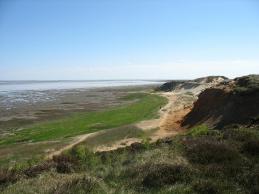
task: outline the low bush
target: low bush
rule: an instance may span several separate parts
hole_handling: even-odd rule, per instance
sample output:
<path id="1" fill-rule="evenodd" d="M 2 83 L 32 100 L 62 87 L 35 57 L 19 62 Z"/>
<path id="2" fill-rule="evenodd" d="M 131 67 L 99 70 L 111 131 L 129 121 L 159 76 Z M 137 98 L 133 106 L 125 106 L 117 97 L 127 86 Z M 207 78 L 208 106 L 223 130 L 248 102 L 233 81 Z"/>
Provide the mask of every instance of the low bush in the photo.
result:
<path id="1" fill-rule="evenodd" d="M 246 187 L 248 191 L 250 191 L 251 194 L 258 194 L 259 192 L 259 166 L 258 166 L 254 168 L 253 168 L 248 171 L 247 171 L 241 176 L 239 180 L 238 180 L 240 184 Z"/>
<path id="2" fill-rule="evenodd" d="M 49 161 L 45 161 L 47 162 L 44 162 L 40 164 L 33 166 L 30 167 L 24 170 L 23 173 L 28 177 L 34 177 L 42 173 L 42 172 L 50 170 L 53 166 L 54 168 L 54 163 Z"/>
<path id="3" fill-rule="evenodd" d="M 83 193 L 87 194 L 88 193 L 92 193 L 96 185 L 96 181 L 95 181 L 91 178 L 87 176 L 82 177 L 84 178 L 75 178 L 69 181 L 63 182 L 65 183 L 61 183 L 54 189 L 56 190 L 52 192 L 55 194 L 62 194 L 79 193 Z"/>
<path id="4" fill-rule="evenodd" d="M 209 129 L 208 126 L 204 125 L 200 125 L 198 126 L 197 126 L 191 129 L 187 134 L 188 135 L 194 137 L 206 135 L 209 133 Z"/>
<path id="5" fill-rule="evenodd" d="M 245 153 L 247 153 L 253 156 L 259 156 L 259 141 L 257 140 L 249 140 L 251 141 L 246 141 L 243 145 L 242 147 L 242 151 Z"/>
<path id="6" fill-rule="evenodd" d="M 128 170 L 124 172 L 124 177 L 126 178 L 130 178 L 133 184 L 138 187 L 151 188 L 159 188 L 168 185 L 174 185 L 175 183 L 182 182 L 188 182 L 190 178 L 191 172 L 188 167 L 181 165 L 162 163 L 158 164 L 148 163 L 147 163 L 140 166 L 137 166 Z"/>
<path id="7" fill-rule="evenodd" d="M 239 159 L 239 154 L 237 150 L 232 146 L 222 141 L 218 141 L 212 138 L 207 137 L 205 138 L 197 138 L 193 139 L 193 138 L 185 140 L 184 142 L 185 154 L 188 160 L 194 163 L 206 164 L 215 163 L 220 163 L 231 162 Z"/>
<path id="8" fill-rule="evenodd" d="M 86 146 L 80 145 L 71 149 L 71 150 L 68 154 L 73 158 L 80 162 L 82 166 L 87 167 L 85 168 L 90 168 L 95 166 L 99 163 L 99 159 L 96 154 L 88 149 L 87 148 Z"/>
<path id="9" fill-rule="evenodd" d="M 14 170 L 4 169 L 0 169 L 0 186 L 6 184 L 12 183 L 18 180 L 19 174 L 19 173 Z"/>
<path id="10" fill-rule="evenodd" d="M 58 156 L 54 156 L 53 158 L 53 162 L 54 161 L 56 165 L 56 169 L 58 173 L 69 173 L 73 172 L 74 168 L 74 166 L 78 163 L 75 159 L 70 156 L 62 154 Z"/>
<path id="11" fill-rule="evenodd" d="M 214 182 L 210 180 L 198 180 L 192 183 L 192 187 L 194 191 L 200 194 L 215 194 L 219 193 L 218 185 Z"/>
<path id="12" fill-rule="evenodd" d="M 164 164 L 153 164 L 155 165 L 151 165 L 149 169 L 146 169 L 147 172 L 143 179 L 142 184 L 144 187 L 149 188 L 161 187 L 167 185 L 172 185 L 178 182 L 184 182 L 190 179 L 190 172 L 188 168 L 184 166 L 180 165 Z"/>
<path id="13" fill-rule="evenodd" d="M 256 139 L 259 137 L 257 137 L 258 135 L 256 131 L 252 129 L 240 128 L 235 128 L 237 129 L 231 128 L 229 129 L 224 130 L 223 137 L 225 139 L 229 140 L 229 139 L 242 142 L 250 140 Z"/>

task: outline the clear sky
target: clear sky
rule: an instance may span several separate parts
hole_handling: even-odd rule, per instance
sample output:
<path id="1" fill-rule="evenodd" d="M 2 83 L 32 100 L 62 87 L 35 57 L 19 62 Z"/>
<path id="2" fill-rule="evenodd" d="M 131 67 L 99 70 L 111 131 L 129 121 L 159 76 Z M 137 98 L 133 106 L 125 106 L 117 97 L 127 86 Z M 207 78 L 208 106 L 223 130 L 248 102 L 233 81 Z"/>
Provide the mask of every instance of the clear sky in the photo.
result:
<path id="1" fill-rule="evenodd" d="M 233 77 L 242 75 L 259 73 L 259 0 L 40 0 L 0 0 L 0 79 L 41 79 L 173 79 L 193 78 L 208 75 L 222 75 Z"/>

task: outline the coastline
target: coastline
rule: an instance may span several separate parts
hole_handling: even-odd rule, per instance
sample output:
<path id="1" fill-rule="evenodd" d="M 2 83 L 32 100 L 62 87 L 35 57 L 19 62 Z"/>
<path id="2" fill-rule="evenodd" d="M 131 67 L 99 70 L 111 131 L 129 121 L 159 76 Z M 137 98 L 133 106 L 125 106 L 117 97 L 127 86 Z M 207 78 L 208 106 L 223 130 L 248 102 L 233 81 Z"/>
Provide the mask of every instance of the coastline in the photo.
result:
<path id="1" fill-rule="evenodd" d="M 157 85 L 141 85 L 137 86 L 118 86 L 95 88 L 89 88 L 58 90 L 32 91 L 25 91 L 21 98 L 23 98 L 31 95 L 30 99 L 26 101 L 24 100 L 18 100 L 13 102 L 9 102 L 10 104 L 3 99 L 3 96 L 0 95 L 0 136 L 11 131 L 19 130 L 25 126 L 33 124 L 44 121 L 53 120 L 68 116 L 75 113 L 97 111 L 113 107 L 118 105 L 123 104 L 122 98 L 130 92 L 147 91 L 154 89 Z"/>
<path id="2" fill-rule="evenodd" d="M 115 108 L 115 111 L 119 107 L 127 107 L 136 104 L 136 96 L 132 99 L 127 99 L 127 96 L 137 93 L 150 93 L 157 85 L 144 85 L 140 86 L 124 86 L 83 90 L 69 90 L 58 92 L 60 98 L 55 101 L 33 104 L 29 106 L 25 104 L 9 112 L 9 119 L 4 120 L 2 115 L 0 125 L 1 129 L 0 142 L 13 135 L 20 133 L 20 130 L 27 129 L 34 126 L 44 125 L 46 123 L 57 121 L 61 119 L 77 118 L 74 116 L 87 114 L 102 112 Z M 0 145 L 0 163 L 3 165 L 15 163 L 29 160 L 33 156 L 37 161 L 37 157 L 41 160 L 44 156 L 68 146 L 72 145 L 77 136 L 72 135 L 61 139 L 35 142 L 31 141 L 20 142 L 20 140 L 16 143 L 8 145 Z M 52 93 L 56 94 L 56 91 L 47 91 L 48 95 Z M 4 110 L 0 114 L 7 114 Z M 85 132 L 85 134 L 91 133 L 90 130 L 89 132 Z M 119 115 L 115 117 L 119 119 Z M 32 132 L 38 128 L 36 127 Z"/>

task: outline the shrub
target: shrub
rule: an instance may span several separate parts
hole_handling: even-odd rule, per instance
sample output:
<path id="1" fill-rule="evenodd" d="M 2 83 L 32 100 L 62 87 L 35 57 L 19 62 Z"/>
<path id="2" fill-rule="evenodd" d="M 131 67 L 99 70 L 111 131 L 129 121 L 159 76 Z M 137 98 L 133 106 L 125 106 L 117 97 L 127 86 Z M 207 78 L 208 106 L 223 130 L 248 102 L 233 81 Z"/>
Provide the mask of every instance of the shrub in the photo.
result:
<path id="1" fill-rule="evenodd" d="M 82 144 L 71 149 L 71 151 L 69 153 L 70 156 L 75 159 L 79 161 L 84 166 L 88 168 L 90 168 L 97 165 L 99 161 L 99 160 L 96 154 L 88 149 L 84 146 Z"/>
<path id="2" fill-rule="evenodd" d="M 185 141 L 184 144 L 186 157 L 192 162 L 195 163 L 205 164 L 216 163 L 220 163 L 231 162 L 238 159 L 239 158 L 239 154 L 235 148 L 228 144 L 224 142 L 215 140 L 216 139 L 205 137 L 207 138 L 190 139 Z"/>
<path id="3" fill-rule="evenodd" d="M 193 137 L 207 135 L 209 131 L 209 130 L 208 126 L 204 125 L 201 125 L 197 126 L 191 129 L 187 134 L 188 135 L 189 135 Z"/>
<path id="4" fill-rule="evenodd" d="M 257 140 L 252 140 L 245 142 L 242 147 L 243 152 L 247 153 L 253 156 L 258 156 L 259 152 L 259 141 Z"/>
<path id="5" fill-rule="evenodd" d="M 248 190 L 249 190 L 251 194 L 258 194 L 259 192 L 259 170 L 258 165 L 256 169 L 256 167 L 252 169 L 251 169 L 243 174 L 238 181 L 239 181 L 241 185 L 244 185 L 247 189 Z"/>
<path id="6" fill-rule="evenodd" d="M 219 193 L 218 189 L 218 185 L 215 183 L 209 180 L 199 180 L 194 182 L 193 181 L 192 186 L 193 190 L 200 194 L 215 194 Z"/>
<path id="7" fill-rule="evenodd" d="M 2 169 L 0 169 L 0 185 L 2 185 L 12 183 L 18 180 L 18 178 L 19 174 L 14 170 Z"/>
<path id="8" fill-rule="evenodd" d="M 172 145 L 174 141 L 173 140 L 173 139 L 169 137 L 165 137 L 167 138 L 158 139 L 155 144 L 156 145 L 160 146 L 163 145 L 168 145 L 166 144 L 171 145 Z"/>
<path id="9" fill-rule="evenodd" d="M 54 161 L 56 165 L 56 169 L 58 173 L 71 173 L 73 171 L 73 167 L 77 162 L 76 160 L 69 156 L 62 154 L 63 155 L 55 156 L 53 157 L 53 161 Z"/>
<path id="10" fill-rule="evenodd" d="M 148 188 L 157 187 L 161 187 L 167 185 L 172 185 L 176 183 L 177 182 L 181 182 L 189 180 L 189 176 L 190 172 L 188 168 L 184 166 L 180 165 L 162 164 L 154 164 L 148 169 L 147 167 L 146 171 L 148 171 L 143 180 L 142 183 L 143 186 Z"/>
<path id="11" fill-rule="evenodd" d="M 226 129 L 224 132 L 224 136 L 223 134 L 224 139 L 232 139 L 236 141 L 244 142 L 244 141 L 256 139 L 258 135 L 255 133 L 257 132 L 251 129 L 241 128 L 236 129 L 230 128 L 232 129 Z"/>
<path id="12" fill-rule="evenodd" d="M 128 148 L 127 146 L 127 150 L 131 151 L 132 152 L 137 152 L 143 150 L 145 150 L 147 146 L 145 144 L 136 142 L 136 143 L 131 144 Z"/>
<path id="13" fill-rule="evenodd" d="M 82 177 L 84 178 L 75 178 L 69 181 L 64 182 L 59 184 L 53 193 L 56 194 L 62 194 L 79 193 L 92 193 L 96 185 L 96 181 L 95 181 L 91 178 L 87 176 Z"/>
<path id="14" fill-rule="evenodd" d="M 32 166 L 28 168 L 23 171 L 26 176 L 30 177 L 34 177 L 43 172 L 46 171 L 50 170 L 54 165 L 55 164 L 49 161 L 45 161 L 47 162 L 44 162 L 40 164 L 33 166 Z"/>

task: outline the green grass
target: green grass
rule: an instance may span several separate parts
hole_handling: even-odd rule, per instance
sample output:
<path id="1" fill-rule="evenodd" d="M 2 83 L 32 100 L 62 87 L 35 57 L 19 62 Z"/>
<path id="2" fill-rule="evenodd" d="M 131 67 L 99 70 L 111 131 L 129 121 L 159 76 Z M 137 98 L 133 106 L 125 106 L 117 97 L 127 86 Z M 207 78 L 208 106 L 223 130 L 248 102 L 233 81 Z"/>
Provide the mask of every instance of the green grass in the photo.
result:
<path id="1" fill-rule="evenodd" d="M 163 97 L 157 95 L 149 94 L 131 94 L 128 99 L 133 100 L 138 99 L 130 104 L 110 109 L 104 111 L 84 113 L 79 113 L 67 118 L 61 119 L 54 121 L 37 124 L 30 127 L 17 132 L 13 135 L 0 140 L 0 145 L 6 145 L 21 142 L 30 142 L 47 141 L 60 139 L 74 136 L 78 135 L 97 131 L 105 129 L 113 128 L 137 122 L 145 119 L 149 119 L 156 116 L 159 108 L 160 107 L 167 103 L 167 100 Z"/>
<path id="2" fill-rule="evenodd" d="M 187 134 L 193 137 L 199 136 L 206 135 L 209 133 L 209 128 L 205 125 L 201 125 L 197 126 L 188 131 Z"/>
<path id="3" fill-rule="evenodd" d="M 223 128 L 216 133 L 206 133 L 206 135 L 200 135 L 194 136 L 190 134 L 186 134 L 175 137 L 172 141 L 161 141 L 144 146 L 139 144 L 126 148 L 119 149 L 111 152 L 95 153 L 91 152 L 85 144 L 78 145 L 57 157 L 52 161 L 46 161 L 38 166 L 31 166 L 25 171 L 10 171 L 0 170 L 0 192 L 8 194 L 23 193 L 66 193 L 118 193 L 131 194 L 158 193 L 165 194 L 169 193 L 182 194 L 241 194 L 258 193 L 259 189 L 259 156 L 249 154 L 242 149 L 244 143 L 250 140 L 251 136 L 246 134 L 251 132 L 254 134 L 253 141 L 258 141 L 259 127 L 254 128 L 230 129 Z M 236 137 L 232 130 L 241 132 Z M 222 133 L 222 139 L 218 140 L 219 133 Z M 195 153 L 195 161 L 192 159 Z M 206 158 L 206 163 L 202 162 Z"/>

